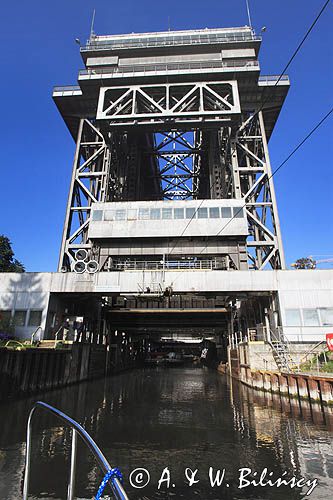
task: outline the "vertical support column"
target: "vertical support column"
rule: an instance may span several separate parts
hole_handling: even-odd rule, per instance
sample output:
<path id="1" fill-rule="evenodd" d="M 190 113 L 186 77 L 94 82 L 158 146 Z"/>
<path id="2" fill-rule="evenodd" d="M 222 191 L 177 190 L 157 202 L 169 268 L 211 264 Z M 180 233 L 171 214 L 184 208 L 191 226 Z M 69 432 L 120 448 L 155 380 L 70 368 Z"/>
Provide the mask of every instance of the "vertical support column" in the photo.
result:
<path id="1" fill-rule="evenodd" d="M 268 178 L 267 182 L 269 187 L 271 201 L 272 203 L 272 220 L 274 227 L 277 241 L 280 263 L 280 269 L 286 269 L 285 260 L 281 232 L 280 222 L 279 218 L 276 198 L 274 184 L 272 178 L 272 171 L 270 161 L 266 136 L 264 121 L 263 117 L 263 113 L 261 110 L 259 113 L 259 120 L 261 132 L 263 146 L 266 166 L 266 171 Z"/>
<path id="2" fill-rule="evenodd" d="M 102 133 L 88 119 L 81 119 L 79 125 L 77 143 L 73 167 L 72 178 L 69 193 L 59 263 L 59 270 L 70 271 L 73 261 L 77 264 L 75 257 L 77 250 L 83 250 L 88 251 L 90 258 L 96 258 L 92 254 L 92 245 L 88 238 L 88 231 L 92 204 L 97 202 L 104 201 L 107 194 L 107 187 L 106 183 L 109 170 L 109 158 L 106 144 Z M 77 272 L 85 272 L 81 270 Z"/>
<path id="3" fill-rule="evenodd" d="M 242 198 L 240 182 L 238 159 L 238 158 L 236 142 L 234 139 L 230 141 L 231 153 L 232 172 L 233 182 L 234 194 L 234 198 L 238 199 Z"/>
<path id="4" fill-rule="evenodd" d="M 70 232 L 70 229 L 72 213 L 71 209 L 72 207 L 72 201 L 74 194 L 74 189 L 76 174 L 76 168 L 79 161 L 80 153 L 81 142 L 83 127 L 84 120 L 80 119 L 77 137 L 76 147 L 73 164 L 72 174 L 70 186 L 67 203 L 62 239 L 58 267 L 58 271 L 61 271 L 61 269 L 64 265 L 66 260 L 65 250 L 66 252 L 66 242 Z"/>

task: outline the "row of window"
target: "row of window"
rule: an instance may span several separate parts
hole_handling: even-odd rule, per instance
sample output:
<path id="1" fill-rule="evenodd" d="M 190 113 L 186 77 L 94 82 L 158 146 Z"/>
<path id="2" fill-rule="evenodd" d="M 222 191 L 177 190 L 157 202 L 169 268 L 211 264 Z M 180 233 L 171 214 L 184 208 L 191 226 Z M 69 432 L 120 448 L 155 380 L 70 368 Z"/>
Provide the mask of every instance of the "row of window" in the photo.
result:
<path id="1" fill-rule="evenodd" d="M 251 33 L 245 32 L 238 32 L 221 33 L 194 33 L 187 35 L 178 35 L 163 37 L 149 37 L 147 38 L 135 37 L 116 39 L 111 39 L 103 41 L 93 41 L 90 43 L 90 47 L 95 48 L 95 47 L 99 48 L 105 46 L 136 44 L 168 44 L 175 43 L 179 44 L 184 43 L 211 42 L 221 42 L 239 40 L 250 40 L 254 37 Z"/>
<path id="2" fill-rule="evenodd" d="M 96 221 L 112 221 L 135 220 L 142 220 L 193 219 L 195 218 L 202 219 L 212 218 L 210 219 L 224 218 L 228 219 L 232 218 L 243 218 L 244 215 L 242 207 L 203 207 L 197 208 L 193 207 L 183 208 L 149 208 L 129 209 L 107 210 L 93 210 L 92 220 Z"/>
<path id="3" fill-rule="evenodd" d="M 286 326 L 294 327 L 301 326 L 333 326 L 333 308 L 307 308 L 303 309 L 285 309 L 286 319 Z"/>
<path id="4" fill-rule="evenodd" d="M 33 309 L 27 310 L 20 309 L 13 312 L 12 310 L 0 310 L 0 319 L 3 319 L 4 321 L 8 321 L 12 320 L 15 326 L 21 327 L 28 326 L 40 326 L 42 318 L 42 310 Z"/>

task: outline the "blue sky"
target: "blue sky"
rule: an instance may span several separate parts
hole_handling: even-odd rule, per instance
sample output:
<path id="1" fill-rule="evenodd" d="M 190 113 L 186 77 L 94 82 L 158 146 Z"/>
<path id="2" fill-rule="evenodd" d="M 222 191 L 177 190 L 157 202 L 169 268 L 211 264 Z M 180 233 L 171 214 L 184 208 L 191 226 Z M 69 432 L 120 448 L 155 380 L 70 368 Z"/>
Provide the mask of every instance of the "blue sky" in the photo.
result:
<path id="1" fill-rule="evenodd" d="M 245 0 L 206 0 L 202 2 L 191 0 L 170 0 L 163 5 L 151 0 L 99 0 L 13 1 L 2 4 L 1 51 L 0 57 L 2 73 L 0 84 L 2 98 L 1 135 L 1 203 L 0 232 L 10 237 L 17 258 L 24 263 L 28 271 L 52 271 L 56 270 L 74 149 L 74 144 L 51 98 L 52 86 L 75 84 L 78 71 L 83 67 L 75 37 L 85 41 L 89 33 L 92 11 L 96 8 L 95 30 L 96 34 L 105 34 L 167 30 L 169 17 L 171 29 L 182 29 L 239 26 L 247 24 Z M 305 255 L 333 255 L 332 206 L 333 176 L 332 169 L 333 115 L 275 177 L 275 182 L 287 264 Z M 332 1 L 290 68 L 291 88 L 270 143 L 272 168 L 276 167 L 332 106 L 333 65 L 332 38 L 333 6 Z M 250 1 L 253 24 L 258 32 L 262 26 L 266 26 L 260 56 L 262 74 L 279 74 L 323 4 L 325 0 L 254 0 Z"/>

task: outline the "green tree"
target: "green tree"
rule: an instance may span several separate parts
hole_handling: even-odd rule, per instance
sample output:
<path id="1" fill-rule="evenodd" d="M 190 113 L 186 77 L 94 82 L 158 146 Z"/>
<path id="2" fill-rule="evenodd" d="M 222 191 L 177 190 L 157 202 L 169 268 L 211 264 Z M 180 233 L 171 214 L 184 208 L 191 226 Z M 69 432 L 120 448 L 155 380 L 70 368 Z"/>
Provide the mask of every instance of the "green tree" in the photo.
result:
<path id="1" fill-rule="evenodd" d="M 21 262 L 14 258 L 14 252 L 13 252 L 9 238 L 3 235 L 0 235 L 0 272 L 20 272 L 20 273 L 25 271 L 25 269 Z"/>
<path id="2" fill-rule="evenodd" d="M 309 257 L 305 257 L 307 258 L 301 258 L 297 259 L 295 263 L 294 263 L 290 265 L 296 269 L 314 269 L 316 266 L 316 264 L 314 260 Z"/>

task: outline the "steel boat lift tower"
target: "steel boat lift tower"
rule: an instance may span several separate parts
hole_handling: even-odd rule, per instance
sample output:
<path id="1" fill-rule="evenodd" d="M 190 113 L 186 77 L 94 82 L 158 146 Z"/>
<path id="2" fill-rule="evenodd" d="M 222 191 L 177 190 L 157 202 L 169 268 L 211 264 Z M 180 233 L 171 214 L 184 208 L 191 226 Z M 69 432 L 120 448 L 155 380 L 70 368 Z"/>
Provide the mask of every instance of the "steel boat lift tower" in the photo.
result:
<path id="1" fill-rule="evenodd" d="M 171 270 L 174 261 L 186 260 L 188 266 L 210 266 L 214 269 L 243 270 L 284 269 L 285 265 L 278 214 L 267 144 L 289 88 L 289 77 L 261 76 L 258 56 L 261 40 L 250 27 L 208 29 L 135 34 L 98 36 L 93 33 L 85 46 L 80 49 L 85 66 L 79 73 L 77 86 L 54 88 L 53 98 L 76 143 L 76 149 L 60 254 L 59 272 L 92 273 L 147 266 L 151 269 L 168 266 Z"/>

